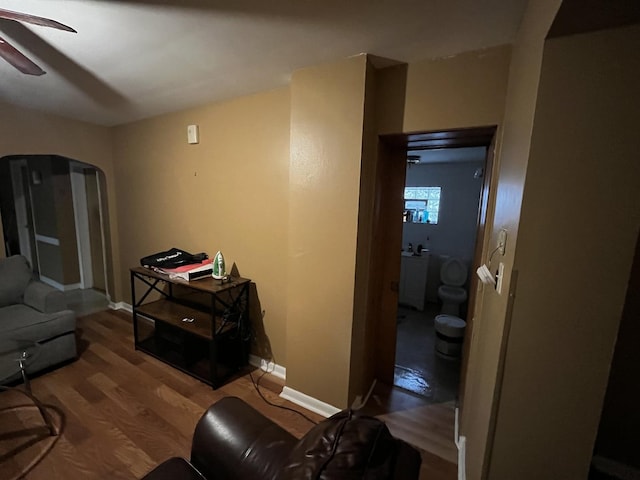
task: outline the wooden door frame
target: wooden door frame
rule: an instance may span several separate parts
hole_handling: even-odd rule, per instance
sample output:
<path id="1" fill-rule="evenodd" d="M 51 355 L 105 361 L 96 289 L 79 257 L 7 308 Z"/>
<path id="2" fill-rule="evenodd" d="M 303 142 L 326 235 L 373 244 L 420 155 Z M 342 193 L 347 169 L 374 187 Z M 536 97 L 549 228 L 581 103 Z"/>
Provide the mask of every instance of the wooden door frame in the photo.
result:
<path id="1" fill-rule="evenodd" d="M 460 409 L 464 401 L 466 384 L 466 377 L 468 368 L 472 334 L 474 326 L 475 313 L 477 304 L 478 282 L 478 278 L 475 272 L 482 263 L 483 254 L 486 241 L 485 234 L 493 173 L 496 138 L 495 132 L 498 129 L 494 128 L 494 133 L 487 148 L 485 159 L 483 183 L 478 208 L 478 213 L 475 245 L 471 278 L 469 288 L 468 304 L 466 319 L 467 325 L 463 341 L 461 366 L 458 399 Z"/>
<path id="2" fill-rule="evenodd" d="M 412 151 L 432 149 L 471 147 L 483 146 L 488 148 L 484 170 L 484 179 L 479 202 L 477 235 L 472 269 L 477 268 L 484 252 L 485 230 L 493 169 L 493 144 L 497 126 L 481 127 L 401 134 L 383 135 L 379 137 L 378 165 L 376 183 L 374 218 L 374 259 L 377 263 L 377 268 L 371 268 L 370 288 L 378 303 L 372 311 L 376 325 L 375 374 L 378 381 L 392 385 L 395 364 L 396 322 L 398 295 L 397 288 L 400 272 L 400 255 L 391 255 L 387 253 L 400 251 L 402 242 L 401 214 L 403 208 L 401 195 L 396 195 L 400 179 L 404 188 L 406 169 L 406 155 Z M 460 397 L 464 394 L 464 374 L 466 374 L 471 333 L 473 328 L 473 315 L 476 296 L 471 292 L 467 320 L 467 328 L 463 349 Z M 472 275 L 471 289 L 476 288 L 475 275 Z"/>
<path id="3" fill-rule="evenodd" d="M 371 302 L 369 306 L 370 320 L 375 324 L 374 367 L 374 376 L 378 380 L 389 385 L 393 384 L 395 362 L 396 324 L 400 270 L 400 253 L 402 238 L 401 214 L 403 202 L 402 191 L 404 187 L 406 171 L 406 149 L 396 142 L 396 138 L 380 136 L 378 146 L 378 167 L 376 171 L 373 228 L 373 236 L 369 287 Z M 388 252 L 398 252 L 398 255 L 392 255 Z"/>

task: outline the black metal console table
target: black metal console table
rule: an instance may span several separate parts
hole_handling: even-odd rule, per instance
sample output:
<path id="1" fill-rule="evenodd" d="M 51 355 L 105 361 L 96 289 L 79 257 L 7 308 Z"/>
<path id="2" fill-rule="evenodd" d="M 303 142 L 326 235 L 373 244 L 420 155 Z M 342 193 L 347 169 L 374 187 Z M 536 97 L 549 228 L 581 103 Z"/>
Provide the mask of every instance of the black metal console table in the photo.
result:
<path id="1" fill-rule="evenodd" d="M 250 279 L 235 277 L 223 283 L 219 280 L 208 277 L 190 281 L 172 279 L 168 276 L 143 267 L 135 267 L 130 270 L 134 336 L 135 348 L 155 357 L 176 368 L 216 388 L 247 363 L 250 332 L 248 315 Z M 143 284 L 146 288 L 141 296 L 137 297 L 136 284 Z"/>

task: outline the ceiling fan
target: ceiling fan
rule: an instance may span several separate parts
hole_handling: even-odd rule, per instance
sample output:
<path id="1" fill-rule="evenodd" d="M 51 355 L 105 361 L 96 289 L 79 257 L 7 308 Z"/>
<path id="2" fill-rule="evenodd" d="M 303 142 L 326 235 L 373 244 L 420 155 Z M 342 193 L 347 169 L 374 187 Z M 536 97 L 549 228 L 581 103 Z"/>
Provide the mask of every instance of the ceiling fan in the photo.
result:
<path id="1" fill-rule="evenodd" d="M 18 70 L 25 74 L 39 76 L 47 73 L 4 39 L 0 36 L 0 56 Z M 73 28 L 53 20 L 42 17 L 0 9 L 0 18 L 20 22 L 24 22 L 40 26 L 44 26 L 70 32 L 77 33 Z"/>

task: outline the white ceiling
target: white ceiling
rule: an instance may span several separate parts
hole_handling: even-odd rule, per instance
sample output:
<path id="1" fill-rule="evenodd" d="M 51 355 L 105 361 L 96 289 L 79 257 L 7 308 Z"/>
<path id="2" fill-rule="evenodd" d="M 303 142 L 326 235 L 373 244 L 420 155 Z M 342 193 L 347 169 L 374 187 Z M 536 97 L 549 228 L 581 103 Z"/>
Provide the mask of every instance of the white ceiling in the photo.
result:
<path id="1" fill-rule="evenodd" d="M 40 77 L 23 75 L 0 58 L 0 101 L 43 110 L 98 124 L 114 125 L 202 104 L 286 85 L 293 70 L 332 61 L 365 52 L 403 62 L 446 56 L 512 42 L 528 0 L 131 0 L 0 0 L 0 8 L 51 18 L 75 28 L 78 34 L 0 20 L 0 35 L 38 64 L 48 73 Z"/>

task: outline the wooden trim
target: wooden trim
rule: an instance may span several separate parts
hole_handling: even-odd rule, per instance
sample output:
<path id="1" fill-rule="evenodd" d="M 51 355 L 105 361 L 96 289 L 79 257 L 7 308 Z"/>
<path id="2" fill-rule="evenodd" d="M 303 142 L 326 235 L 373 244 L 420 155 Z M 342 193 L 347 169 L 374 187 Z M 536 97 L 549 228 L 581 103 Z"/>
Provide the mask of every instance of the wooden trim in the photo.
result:
<path id="1" fill-rule="evenodd" d="M 376 303 L 370 311 L 375 312 L 375 318 L 370 319 L 376 327 L 375 370 L 377 379 L 386 384 L 392 384 L 394 372 L 396 333 L 396 322 L 400 268 L 400 255 L 389 255 L 388 252 L 399 252 L 402 244 L 401 214 L 403 208 L 401 195 L 396 195 L 404 185 L 406 170 L 406 154 L 410 149 L 419 150 L 434 148 L 457 148 L 473 146 L 484 146 L 489 148 L 484 171 L 484 181 L 478 215 L 478 230 L 473 265 L 481 262 L 484 243 L 484 232 L 488 209 L 490 183 L 492 175 L 494 142 L 497 126 L 485 126 L 474 128 L 386 135 L 380 136 L 379 149 L 379 166 L 376 186 L 374 218 L 374 263 L 370 275 L 370 290 Z M 468 325 L 463 348 L 462 375 L 466 374 L 469 348 L 467 344 L 471 331 Z M 464 391 L 464 376 L 461 376 L 460 394 Z M 470 299 L 468 305 L 475 301 L 475 294 Z M 473 310 L 472 306 L 468 318 L 472 318 Z M 471 288 L 476 289 L 473 281 Z"/>
<path id="2" fill-rule="evenodd" d="M 403 192 L 406 170 L 406 149 L 388 141 L 387 137 L 381 137 L 378 150 L 379 166 L 377 171 L 374 218 L 374 247 L 370 272 L 370 288 L 373 305 L 370 311 L 374 312 L 376 333 L 374 362 L 376 378 L 386 384 L 393 385 L 395 360 L 396 336 L 396 323 L 398 300 L 398 289 L 400 274 L 400 254 L 402 239 L 402 229 L 401 216 L 403 208 Z M 397 255 L 388 253 L 394 251 Z"/>
<path id="3" fill-rule="evenodd" d="M 476 307 L 478 284 L 478 278 L 475 272 L 482 263 L 482 257 L 485 250 L 485 243 L 491 239 L 485 239 L 488 208 L 489 205 L 495 152 L 496 137 L 494 128 L 494 133 L 488 146 L 485 160 L 483 184 L 481 192 L 478 213 L 476 238 L 473 262 L 471 269 L 471 278 L 469 288 L 468 303 L 466 319 L 467 325 L 462 350 L 462 357 L 458 397 L 460 408 L 464 402 L 466 382 L 466 377 L 468 370 L 468 362 L 471 345 L 471 341 L 474 325 L 474 318 Z"/>

